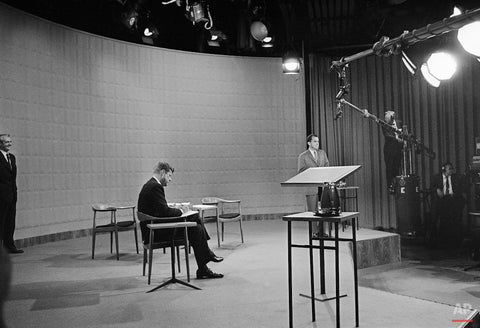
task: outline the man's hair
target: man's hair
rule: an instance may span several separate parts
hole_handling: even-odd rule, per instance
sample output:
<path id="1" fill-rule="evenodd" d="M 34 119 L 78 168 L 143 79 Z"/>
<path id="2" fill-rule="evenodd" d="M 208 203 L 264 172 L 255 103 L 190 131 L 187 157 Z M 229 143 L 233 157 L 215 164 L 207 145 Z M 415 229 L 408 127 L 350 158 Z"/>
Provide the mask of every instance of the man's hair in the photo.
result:
<path id="1" fill-rule="evenodd" d="M 11 137 L 10 134 L 0 134 L 0 139 L 1 139 L 5 137 Z"/>
<path id="2" fill-rule="evenodd" d="M 452 170 L 453 168 L 453 164 L 449 161 L 447 161 L 443 163 L 441 169 L 442 172 L 446 172 L 447 166 L 449 166 Z"/>
<path id="3" fill-rule="evenodd" d="M 154 173 L 159 174 L 162 170 L 167 173 L 167 172 L 171 171 L 172 173 L 174 172 L 174 168 L 169 165 L 168 163 L 164 162 L 159 162 L 154 168 Z"/>
<path id="4" fill-rule="evenodd" d="M 385 121 L 387 121 L 387 123 L 393 122 L 392 121 L 395 117 L 395 112 L 393 111 L 386 111 L 385 114 Z"/>
<path id="5" fill-rule="evenodd" d="M 313 137 L 317 137 L 317 138 L 319 137 L 315 134 L 311 134 L 307 136 L 306 140 L 307 144 L 309 141 L 310 143 Z"/>

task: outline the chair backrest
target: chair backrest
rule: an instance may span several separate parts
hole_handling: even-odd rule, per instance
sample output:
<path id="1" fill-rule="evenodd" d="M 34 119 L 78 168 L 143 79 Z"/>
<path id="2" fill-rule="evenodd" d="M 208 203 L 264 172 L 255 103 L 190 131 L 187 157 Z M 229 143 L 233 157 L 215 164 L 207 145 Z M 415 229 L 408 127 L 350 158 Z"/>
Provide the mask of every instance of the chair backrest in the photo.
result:
<path id="1" fill-rule="evenodd" d="M 217 197 L 206 197 L 202 198 L 202 204 L 209 205 L 217 205 L 219 201 L 219 198 Z"/>
<path id="2" fill-rule="evenodd" d="M 93 204 L 92 206 L 92 210 L 97 211 L 116 211 L 116 208 L 113 206 L 107 204 L 103 204 L 99 203 L 100 204 Z"/>
<path id="3" fill-rule="evenodd" d="M 185 218 L 180 216 L 174 217 L 156 217 L 137 211 L 137 217 L 140 222 L 151 223 L 165 223 L 180 222 L 185 221 Z"/>
<path id="4" fill-rule="evenodd" d="M 227 212 L 233 213 L 232 212 L 236 213 L 241 214 L 241 204 L 240 206 L 241 201 L 239 200 L 232 200 L 224 199 L 217 197 L 206 197 L 202 199 L 202 204 L 214 205 L 218 205 L 219 209 L 219 214 L 221 215 Z"/>
<path id="5" fill-rule="evenodd" d="M 147 227 L 147 224 L 154 223 L 172 223 L 185 222 L 187 217 L 180 217 L 182 216 L 174 217 L 156 217 L 137 211 L 137 217 L 141 224 L 142 232 L 142 240 L 144 243 L 144 245 L 147 245 L 146 240 L 148 233 L 148 241 L 150 242 L 149 237 L 150 239 L 150 228 Z M 154 247 L 161 247 L 166 243 L 170 243 L 170 240 L 162 240 L 158 241 L 155 241 L 149 244 Z M 183 237 L 179 238 L 172 235 L 176 242 L 181 242 L 185 239 Z M 143 229 L 142 227 L 143 224 Z"/>

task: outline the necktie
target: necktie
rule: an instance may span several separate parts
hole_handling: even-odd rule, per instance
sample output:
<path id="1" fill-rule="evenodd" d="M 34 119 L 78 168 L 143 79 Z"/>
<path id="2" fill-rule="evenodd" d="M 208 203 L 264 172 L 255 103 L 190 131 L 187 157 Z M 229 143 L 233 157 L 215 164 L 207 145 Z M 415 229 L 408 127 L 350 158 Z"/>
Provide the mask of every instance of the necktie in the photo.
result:
<path id="1" fill-rule="evenodd" d="M 445 194 L 445 195 L 449 195 L 450 193 L 450 189 L 449 178 L 450 177 L 446 176 L 445 189 L 446 189 Z"/>
<path id="2" fill-rule="evenodd" d="M 10 158 L 10 154 L 8 153 L 6 153 L 6 159 L 9 165 L 10 169 L 12 168 Z"/>
<path id="3" fill-rule="evenodd" d="M 314 158 L 316 162 L 318 160 L 317 151 L 314 151 Z"/>

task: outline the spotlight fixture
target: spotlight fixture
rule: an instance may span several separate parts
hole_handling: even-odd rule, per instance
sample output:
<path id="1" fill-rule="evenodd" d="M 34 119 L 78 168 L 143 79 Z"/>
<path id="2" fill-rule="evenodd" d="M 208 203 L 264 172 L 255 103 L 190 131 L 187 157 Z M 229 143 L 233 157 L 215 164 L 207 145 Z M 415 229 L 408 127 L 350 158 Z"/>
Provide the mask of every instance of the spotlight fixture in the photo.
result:
<path id="1" fill-rule="evenodd" d="M 299 74 L 300 72 L 300 59 L 296 52 L 290 51 L 283 56 L 282 61 L 282 65 L 283 73 L 286 74 Z"/>
<path id="2" fill-rule="evenodd" d="M 466 51 L 478 57 L 480 56 L 480 41 L 479 37 L 480 33 L 480 21 L 476 21 L 466 25 L 459 29 L 457 34 L 457 38 L 459 42 Z"/>
<path id="3" fill-rule="evenodd" d="M 212 29 L 209 30 L 210 36 L 210 41 L 215 41 L 219 42 L 222 41 L 227 40 L 227 36 L 222 31 L 218 30 L 212 28 Z"/>
<path id="4" fill-rule="evenodd" d="M 415 75 L 417 68 L 415 65 L 403 50 L 401 53 L 401 58 L 404 65 L 407 69 L 412 75 Z"/>
<path id="5" fill-rule="evenodd" d="M 269 36 L 268 36 L 262 40 L 262 47 L 265 48 L 270 48 L 274 46 L 274 38 Z"/>
<path id="6" fill-rule="evenodd" d="M 157 28 L 150 26 L 151 27 L 146 27 L 143 32 L 144 36 L 153 38 L 157 37 L 159 33 L 158 32 Z"/>
<path id="7" fill-rule="evenodd" d="M 480 41 L 478 40 L 478 36 L 480 33 L 480 21 L 474 21 L 473 23 L 467 24 L 462 27 L 458 29 L 457 35 L 457 39 L 464 49 L 466 51 L 478 57 L 480 56 Z M 463 12 L 459 7 L 455 6 L 452 14 L 450 17 L 461 15 Z"/>
<path id="8" fill-rule="evenodd" d="M 205 22 L 204 28 L 208 30 L 212 28 L 213 24 L 213 20 L 210 13 L 208 2 L 205 0 L 194 1 L 184 0 L 186 1 L 180 0 L 168 0 L 166 1 L 162 1 L 162 5 L 167 5 L 175 3 L 180 7 L 185 3 L 185 15 L 194 25 L 201 22 Z"/>
<path id="9" fill-rule="evenodd" d="M 190 5 L 188 0 L 186 0 L 186 5 L 185 9 L 187 18 L 194 24 L 200 23 L 201 22 L 205 22 L 204 28 L 208 30 L 212 28 L 213 24 L 213 20 L 210 13 L 208 4 L 205 5 L 200 2 L 195 2 Z"/>
<path id="10" fill-rule="evenodd" d="M 127 12 L 122 15 L 122 22 L 128 29 L 132 30 L 136 30 L 137 26 L 138 18 L 139 15 L 137 11 L 136 10 L 132 10 Z"/>
<path id="11" fill-rule="evenodd" d="M 429 71 L 426 63 L 424 63 L 423 65 L 422 63 L 421 70 L 422 74 L 425 79 L 431 86 L 435 87 L 439 87 L 440 85 L 440 81 L 433 76 Z"/>
<path id="12" fill-rule="evenodd" d="M 455 58 L 447 52 L 436 52 L 431 54 L 426 63 L 428 70 L 432 76 L 441 81 L 450 79 L 455 73 L 457 68 L 457 64 Z"/>
<path id="13" fill-rule="evenodd" d="M 266 25 L 266 24 L 261 21 L 253 21 L 250 27 L 250 32 L 253 38 L 258 41 L 263 41 L 267 36 L 268 38 L 268 29 Z"/>
<path id="14" fill-rule="evenodd" d="M 191 20 L 194 24 L 197 23 L 204 21 L 208 21 L 208 19 L 206 19 L 204 10 L 202 4 L 199 2 L 195 2 L 190 7 L 187 3 L 186 11 L 188 12 L 189 16 L 189 20 Z"/>

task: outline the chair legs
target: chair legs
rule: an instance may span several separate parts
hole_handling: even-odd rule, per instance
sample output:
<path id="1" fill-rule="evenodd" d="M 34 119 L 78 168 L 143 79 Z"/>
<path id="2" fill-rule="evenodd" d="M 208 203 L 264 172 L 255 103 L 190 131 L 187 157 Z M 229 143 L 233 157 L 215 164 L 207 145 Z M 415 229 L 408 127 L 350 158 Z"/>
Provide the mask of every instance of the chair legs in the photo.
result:
<path id="1" fill-rule="evenodd" d="M 244 243 L 243 230 L 242 224 L 242 220 L 241 218 L 237 221 L 239 221 L 240 228 L 241 242 Z M 220 249 L 220 235 L 219 226 L 219 222 L 217 219 L 216 223 L 217 227 L 217 234 L 218 246 Z M 221 240 L 223 243 L 224 239 L 224 222 L 220 221 L 221 227 Z"/>
<path id="2" fill-rule="evenodd" d="M 220 241 L 219 228 L 219 224 L 218 217 L 216 221 L 217 235 L 218 246 L 220 249 Z"/>
<path id="3" fill-rule="evenodd" d="M 243 233 L 242 224 L 242 220 L 241 217 L 239 221 L 240 228 L 241 240 L 243 244 L 244 242 Z"/>
<path id="4" fill-rule="evenodd" d="M 180 258 L 180 250 L 179 246 L 176 246 L 177 258 L 178 259 Z M 180 261 L 178 261 L 178 271 L 181 272 L 181 270 Z"/>
<path id="5" fill-rule="evenodd" d="M 145 276 L 146 267 L 147 259 L 147 249 L 144 248 L 143 255 L 143 276 Z"/>
<path id="6" fill-rule="evenodd" d="M 137 230 L 136 226 L 133 231 L 134 231 L 135 242 L 137 254 L 139 254 L 138 239 Z"/>
<path id="7" fill-rule="evenodd" d="M 119 259 L 119 248 L 118 235 L 118 231 L 115 231 L 114 234 L 115 234 L 115 238 L 116 252 L 116 257 L 118 261 Z"/>
<path id="8" fill-rule="evenodd" d="M 176 278 L 175 271 L 175 246 L 171 245 L 171 274 L 172 274 L 171 278 L 151 290 L 147 291 L 147 293 L 149 293 L 161 288 L 169 284 L 176 283 L 182 284 L 182 285 L 195 289 L 200 290 L 202 289 L 198 287 L 183 281 Z M 189 276 L 189 271 L 188 256 L 186 257 L 187 269 L 187 276 L 188 282 L 190 281 Z M 188 247 L 185 248 L 186 256 L 188 251 Z M 151 259 L 150 257 L 150 261 L 149 265 L 150 265 L 149 270 L 151 270 Z M 150 278 L 149 280 L 149 285 L 150 283 Z M 150 277 L 150 273 L 149 271 L 149 275 Z M 152 253 L 151 251 L 150 254 Z"/>
<path id="9" fill-rule="evenodd" d="M 96 234 L 95 231 L 92 231 L 92 259 L 94 259 L 95 245 L 96 238 Z"/>
<path id="10" fill-rule="evenodd" d="M 148 267 L 148 285 L 150 285 L 151 279 L 152 264 L 153 256 L 153 249 L 149 248 Z"/>
<path id="11" fill-rule="evenodd" d="M 116 212 L 117 208 L 110 206 L 108 208 L 98 209 L 93 206 L 94 214 L 93 218 L 92 239 L 92 259 L 94 259 L 96 236 L 97 233 L 110 233 L 110 253 L 113 254 L 113 244 L 115 238 L 115 245 L 116 257 L 119 261 L 119 239 L 118 232 L 120 231 L 133 230 L 134 235 L 137 254 L 139 254 L 137 225 L 136 224 L 135 216 L 134 207 L 132 207 L 132 222 L 134 222 L 134 225 L 123 228 L 118 226 L 117 223 Z M 104 212 L 110 211 L 110 224 L 106 225 L 96 226 L 96 217 L 97 211 Z M 119 209 L 125 209 L 120 207 Z"/>

